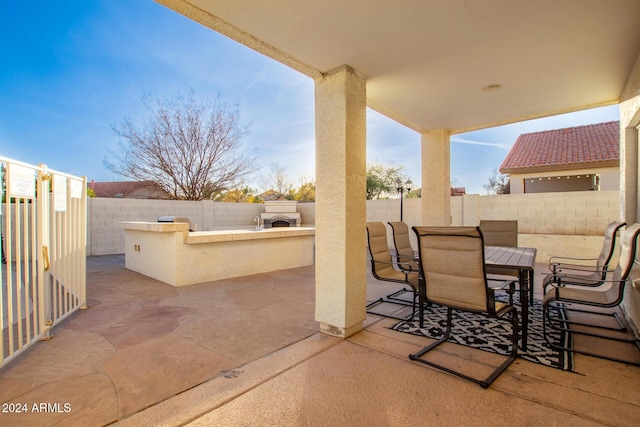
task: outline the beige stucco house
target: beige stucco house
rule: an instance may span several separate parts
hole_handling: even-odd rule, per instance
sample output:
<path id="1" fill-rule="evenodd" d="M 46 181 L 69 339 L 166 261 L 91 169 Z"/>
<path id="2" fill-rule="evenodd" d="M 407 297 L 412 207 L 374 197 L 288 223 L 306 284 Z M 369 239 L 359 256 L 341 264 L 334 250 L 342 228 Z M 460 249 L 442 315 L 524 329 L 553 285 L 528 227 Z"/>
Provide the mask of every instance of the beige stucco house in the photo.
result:
<path id="1" fill-rule="evenodd" d="M 618 120 L 602 123 L 523 134 L 518 137 L 500 167 L 500 173 L 510 175 L 510 194 L 577 191 L 595 191 L 620 190 L 620 163 L 619 140 L 620 126 Z"/>

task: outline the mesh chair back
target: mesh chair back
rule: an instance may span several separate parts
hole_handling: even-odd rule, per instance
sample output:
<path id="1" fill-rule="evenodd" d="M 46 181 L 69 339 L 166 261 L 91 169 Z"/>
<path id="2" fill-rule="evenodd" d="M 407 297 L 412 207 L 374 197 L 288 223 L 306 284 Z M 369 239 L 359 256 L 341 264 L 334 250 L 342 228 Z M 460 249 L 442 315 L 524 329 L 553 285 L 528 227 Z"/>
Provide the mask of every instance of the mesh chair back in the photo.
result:
<path id="1" fill-rule="evenodd" d="M 381 222 L 369 222 L 366 224 L 369 248 L 372 261 L 372 266 L 373 270 L 377 275 L 382 276 L 394 275 L 395 271 L 392 265 L 392 261 L 387 239 L 387 233 L 385 225 Z"/>
<path id="2" fill-rule="evenodd" d="M 623 281 L 627 279 L 634 263 L 638 236 L 640 233 L 640 224 L 637 223 L 630 226 L 627 226 L 622 235 L 619 261 L 617 266 L 613 273 L 613 281 Z"/>
<path id="3" fill-rule="evenodd" d="M 426 297 L 428 301 L 456 308 L 472 311 L 488 311 L 488 302 L 487 287 L 484 266 L 484 245 L 482 235 L 478 227 L 412 227 L 419 241 L 420 264 L 426 287 Z"/>
<path id="4" fill-rule="evenodd" d="M 631 226 L 627 226 L 622 235 L 619 262 L 613 273 L 608 273 L 602 285 L 595 290 L 604 293 L 603 298 L 598 299 L 606 306 L 613 306 L 618 304 L 623 300 L 625 283 L 629 275 L 634 264 L 638 234 L 640 234 L 640 224 L 635 223 Z"/>
<path id="5" fill-rule="evenodd" d="M 482 232 L 484 240 L 484 244 L 488 246 L 495 246 L 518 247 L 518 222 L 515 220 L 481 220 L 479 226 Z"/>
<path id="6" fill-rule="evenodd" d="M 410 241 L 409 229 L 406 223 L 402 222 L 389 222 L 393 232 L 394 243 L 397 254 L 401 256 L 398 261 L 400 263 L 408 266 L 415 270 L 418 270 L 417 262 L 411 261 L 414 256 L 414 251 Z"/>
<path id="7" fill-rule="evenodd" d="M 398 254 L 411 257 L 413 256 L 413 249 L 410 242 L 409 229 L 406 223 L 402 222 L 389 222 L 389 224 L 392 228 L 393 232 L 394 243 Z"/>
<path id="8" fill-rule="evenodd" d="M 623 222 L 613 222 L 607 226 L 605 230 L 603 244 L 600 255 L 598 256 L 597 263 L 598 266 L 604 266 L 608 265 L 612 257 L 614 252 L 616 239 L 616 235 L 619 229 L 626 224 Z"/>

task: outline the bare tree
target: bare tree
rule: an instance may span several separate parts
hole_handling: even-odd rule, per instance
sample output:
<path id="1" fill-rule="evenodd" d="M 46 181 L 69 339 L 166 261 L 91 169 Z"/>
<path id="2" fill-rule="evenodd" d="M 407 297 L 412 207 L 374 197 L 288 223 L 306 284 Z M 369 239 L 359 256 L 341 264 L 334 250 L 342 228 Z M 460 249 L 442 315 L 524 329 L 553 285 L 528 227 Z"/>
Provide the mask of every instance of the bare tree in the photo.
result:
<path id="1" fill-rule="evenodd" d="M 282 166 L 277 163 L 270 163 L 270 171 L 269 175 L 262 177 L 262 184 L 265 191 L 273 190 L 282 195 L 284 195 L 294 188 L 287 175 L 287 171 L 285 167 Z"/>
<path id="2" fill-rule="evenodd" d="M 213 195 L 230 188 L 255 169 L 255 156 L 241 150 L 241 139 L 249 130 L 239 122 L 239 111 L 218 99 L 214 102 L 201 102 L 196 100 L 192 89 L 185 97 L 178 94 L 175 100 L 154 99 L 145 93 L 141 100 L 150 114 L 140 128 L 126 118 L 117 129 L 114 125 L 113 130 L 119 138 L 118 152 L 111 152 L 113 160 L 103 159 L 105 167 L 118 174 L 131 180 L 155 182 L 176 199 L 193 200 L 208 199 Z"/>
<path id="3" fill-rule="evenodd" d="M 491 176 L 489 178 L 487 183 L 483 185 L 483 187 L 489 195 L 504 194 L 510 194 L 510 176 L 506 175 L 499 174 L 498 170 L 494 169 Z"/>

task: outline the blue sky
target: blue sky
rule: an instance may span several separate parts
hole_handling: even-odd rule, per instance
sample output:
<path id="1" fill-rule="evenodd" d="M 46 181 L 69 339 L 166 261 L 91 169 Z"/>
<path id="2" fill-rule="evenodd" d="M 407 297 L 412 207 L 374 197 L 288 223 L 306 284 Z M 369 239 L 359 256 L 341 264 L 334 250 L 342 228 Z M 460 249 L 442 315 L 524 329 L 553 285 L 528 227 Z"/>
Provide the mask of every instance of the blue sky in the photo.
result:
<path id="1" fill-rule="evenodd" d="M 147 114 L 140 100 L 145 91 L 155 97 L 173 97 L 192 88 L 199 99 L 213 99 L 220 94 L 224 102 L 239 105 L 242 123 L 251 123 L 250 132 L 244 139 L 244 148 L 255 151 L 263 167 L 248 184 L 259 190 L 272 162 L 284 167 L 293 183 L 314 176 L 314 90 L 312 80 L 200 25 L 150 0 L 101 0 L 83 1 L 61 0 L 56 2 L 42 1 L 1 2 L 0 51 L 3 61 L 0 71 L 0 155 L 32 164 L 46 163 L 50 168 L 100 181 L 112 181 L 122 179 L 104 168 L 102 162 L 116 146 L 118 141 L 111 128 L 127 117 L 140 124 Z M 484 193 L 482 186 L 499 166 L 519 134 L 619 119 L 618 106 L 603 108 L 452 136 L 451 146 L 451 177 L 454 185 L 466 187 L 468 193 Z M 420 186 L 420 135 L 368 109 L 367 138 L 367 162 L 404 167 L 404 172 L 415 182 L 414 187 Z"/>

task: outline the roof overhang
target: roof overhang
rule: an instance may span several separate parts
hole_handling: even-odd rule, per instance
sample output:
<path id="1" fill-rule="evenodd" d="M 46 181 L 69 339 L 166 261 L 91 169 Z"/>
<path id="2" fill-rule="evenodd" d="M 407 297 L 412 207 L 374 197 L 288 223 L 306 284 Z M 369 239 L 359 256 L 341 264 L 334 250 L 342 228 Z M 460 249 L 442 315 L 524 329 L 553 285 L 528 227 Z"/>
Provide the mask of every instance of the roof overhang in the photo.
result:
<path id="1" fill-rule="evenodd" d="M 618 168 L 620 164 L 619 160 L 612 160 L 610 161 L 593 162 L 583 163 L 577 163 L 557 165 L 536 167 L 522 168 L 500 169 L 500 174 L 525 174 L 545 172 L 555 172 L 575 170 L 606 168 Z"/>
<path id="2" fill-rule="evenodd" d="M 504 0 L 397 1 L 377 0 L 325 0 L 316 2 L 295 0 L 156 0 L 184 15 L 315 79 L 345 63 L 367 78 L 367 95 L 369 107 L 419 132 L 441 128 L 456 133 L 617 103 L 640 51 L 639 0 L 548 0 L 526 1 Z"/>

